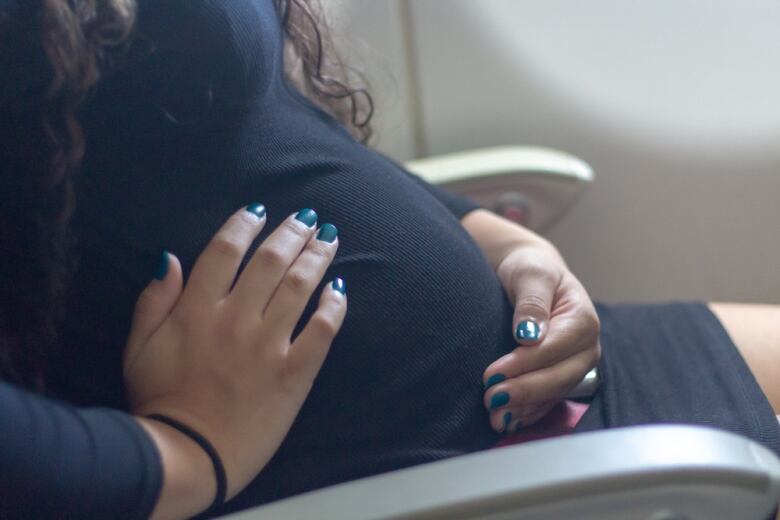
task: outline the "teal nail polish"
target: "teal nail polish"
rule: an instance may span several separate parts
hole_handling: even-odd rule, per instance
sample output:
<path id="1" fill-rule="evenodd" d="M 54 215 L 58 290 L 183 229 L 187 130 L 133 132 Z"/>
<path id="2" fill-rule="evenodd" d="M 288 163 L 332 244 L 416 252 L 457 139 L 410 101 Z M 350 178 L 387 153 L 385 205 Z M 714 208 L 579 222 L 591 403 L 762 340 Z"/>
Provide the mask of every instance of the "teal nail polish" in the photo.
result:
<path id="1" fill-rule="evenodd" d="M 494 410 L 501 407 L 505 405 L 509 402 L 510 398 L 509 394 L 505 392 L 498 392 L 493 395 L 490 401 L 490 410 Z"/>
<path id="2" fill-rule="evenodd" d="M 334 279 L 331 285 L 332 289 L 336 291 L 341 293 L 343 296 L 346 292 L 346 286 L 344 280 L 340 278 L 335 278 L 337 279 Z"/>
<path id="3" fill-rule="evenodd" d="M 168 272 L 170 260 L 168 251 L 163 251 L 160 258 L 154 275 L 155 279 L 159 280 L 163 280 L 166 276 Z"/>
<path id="4" fill-rule="evenodd" d="M 531 320 L 524 320 L 519 323 L 516 329 L 515 334 L 517 339 L 523 341 L 536 341 L 539 337 L 540 333 L 540 329 L 539 325 L 535 322 Z"/>
<path id="5" fill-rule="evenodd" d="M 305 208 L 300 210 L 297 214 L 295 218 L 301 222 L 303 222 L 306 226 L 311 227 L 315 225 L 317 221 L 317 215 L 315 211 L 309 208 Z"/>
<path id="6" fill-rule="evenodd" d="M 259 203 L 253 203 L 246 207 L 246 211 L 255 214 L 259 218 L 263 218 L 266 214 L 266 209 L 264 205 Z"/>
<path id="7" fill-rule="evenodd" d="M 506 432 L 508 431 L 508 427 L 511 420 L 512 416 L 511 412 L 505 412 L 503 416 L 503 431 Z"/>
<path id="8" fill-rule="evenodd" d="M 506 376 L 500 373 L 496 373 L 488 378 L 485 384 L 485 390 L 486 390 L 495 385 L 502 382 L 506 379 Z"/>
<path id="9" fill-rule="evenodd" d="M 326 223 L 320 229 L 317 235 L 317 239 L 323 241 L 330 243 L 334 242 L 338 235 L 338 231 L 336 227 L 332 224 Z"/>

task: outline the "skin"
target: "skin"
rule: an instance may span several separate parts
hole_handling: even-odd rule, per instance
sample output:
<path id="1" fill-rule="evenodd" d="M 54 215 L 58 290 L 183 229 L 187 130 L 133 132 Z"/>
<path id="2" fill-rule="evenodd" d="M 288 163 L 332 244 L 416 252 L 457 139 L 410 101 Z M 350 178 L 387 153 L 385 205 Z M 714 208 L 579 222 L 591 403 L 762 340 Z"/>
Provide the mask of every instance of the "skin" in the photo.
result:
<path id="1" fill-rule="evenodd" d="M 153 518 L 178 518 L 191 516 L 205 509 L 213 499 L 216 484 L 210 460 L 190 438 L 167 426 L 144 417 L 155 412 L 169 415 L 195 428 L 213 443 L 226 465 L 229 498 L 235 495 L 264 467 L 290 428 L 342 322 L 346 308 L 346 297 L 328 288 L 323 292 L 317 312 L 294 344 L 289 343 L 292 329 L 335 253 L 337 241 L 330 244 L 313 239 L 314 231 L 291 217 L 263 243 L 231 291 L 230 287 L 240 261 L 266 221 L 241 209 L 223 227 L 199 259 L 184 290 L 179 262 L 171 255 L 167 277 L 151 283 L 139 299 L 126 353 L 125 376 L 133 413 L 159 448 L 163 465 L 164 483 Z M 485 404 L 499 390 L 512 394 L 512 405 L 490 413 L 491 425 L 501 432 L 505 427 L 502 415 L 509 409 L 515 418 L 509 427 L 536 422 L 575 385 L 599 359 L 598 319 L 588 296 L 553 246 L 534 233 L 481 209 L 471 213 L 462 221 L 496 271 L 515 308 L 513 324 L 532 317 L 542 326 L 540 339 L 501 358 L 485 369 L 485 380 L 499 371 L 508 375 L 507 380 L 487 390 Z M 777 411 L 777 386 L 771 375 L 778 362 L 778 330 L 770 325 L 780 322 L 780 309 L 770 306 L 711 304 L 714 313 L 721 319 Z"/>
<path id="2" fill-rule="evenodd" d="M 521 425 L 534 424 L 570 391 L 597 362 L 600 356 L 599 321 L 587 292 L 569 270 L 553 245 L 529 230 L 484 210 L 478 210 L 465 215 L 462 223 L 495 269 L 510 300 L 516 304 L 512 331 L 523 319 L 533 319 L 542 326 L 539 341 L 528 343 L 496 361 L 485 370 L 484 382 L 497 373 L 508 375 L 506 380 L 485 391 L 485 406 L 489 410 L 492 396 L 503 391 L 511 394 L 510 405 L 490 412 L 491 426 L 498 431 L 513 431 Z M 731 337 L 776 413 L 780 414 L 780 340 L 780 306 L 724 303 L 710 303 L 709 306 Z M 506 412 L 511 412 L 513 418 L 507 426 L 503 419 Z M 780 510 L 775 519 L 780 520 Z"/>
<path id="3" fill-rule="evenodd" d="M 227 477 L 227 498 L 234 496 L 258 474 L 281 444 L 311 387 L 346 313 L 346 297 L 328 285 L 320 297 L 318 308 L 295 341 L 291 342 L 292 330 L 335 254 L 339 241 L 328 242 L 315 238 L 316 226 L 308 226 L 291 216 L 262 243 L 231 290 L 231 285 L 248 248 L 265 224 L 265 218 L 242 209 L 231 217 L 200 256 L 184 289 L 179 261 L 171 255 L 166 278 L 151 283 L 139 298 L 125 354 L 124 373 L 132 412 L 158 447 L 163 465 L 164 483 L 153 518 L 188 518 L 208 508 L 217 490 L 213 466 L 203 450 L 186 436 L 165 425 L 143 417 L 153 414 L 165 414 L 197 430 L 213 444 L 224 464 Z"/>
<path id="4" fill-rule="evenodd" d="M 709 307 L 722 323 L 736 345 L 768 399 L 776 414 L 780 414 L 780 306 L 774 305 L 740 304 L 736 303 L 710 303 Z"/>
<path id="5" fill-rule="evenodd" d="M 522 320 L 532 319 L 540 326 L 541 332 L 537 342 L 517 341 L 525 345 L 500 358 L 487 367 L 483 376 L 484 383 L 494 374 L 503 374 L 507 379 L 487 389 L 484 396 L 485 407 L 490 410 L 493 397 L 501 392 L 510 395 L 509 404 L 490 411 L 490 424 L 497 432 L 513 431 L 523 425 L 533 424 L 542 417 L 570 391 L 599 360 L 601 350 L 599 340 L 599 320 L 588 294 L 576 278 L 571 274 L 561 256 L 551 243 L 527 229 L 485 210 L 477 210 L 465 215 L 462 223 L 496 271 L 509 300 L 514 303 L 513 332 Z M 505 425 L 504 416 L 508 412 L 512 414 L 510 422 Z"/>
<path id="6" fill-rule="evenodd" d="M 515 303 L 513 330 L 521 320 L 534 319 L 541 327 L 541 335 L 536 342 L 517 342 L 525 345 L 495 361 L 484 372 L 484 382 L 498 372 L 507 376 L 506 380 L 489 388 L 485 393 L 485 405 L 489 410 L 492 397 L 501 391 L 510 394 L 509 404 L 489 413 L 491 425 L 498 431 L 505 431 L 504 413 L 512 412 L 512 420 L 507 428 L 510 432 L 519 426 L 532 424 L 542 417 L 573 388 L 598 361 L 600 354 L 598 317 L 587 293 L 571 272 L 553 245 L 529 230 L 484 210 L 477 210 L 466 215 L 462 222 L 497 272 L 509 299 Z M 776 414 L 780 414 L 780 330 L 780 306 L 718 303 L 710 303 L 710 307 L 730 335 L 772 406 Z"/>
<path id="7" fill-rule="evenodd" d="M 331 246 L 311 239 L 313 232 L 292 218 L 263 244 L 232 292 L 227 291 L 242 255 L 262 226 L 260 220 L 239 212 L 217 236 L 196 265 L 187 288 L 182 294 L 179 262 L 173 256 L 168 276 L 162 282 L 153 282 L 141 297 L 128 346 L 126 374 L 132 405 L 162 454 L 165 480 L 154 518 L 175 518 L 195 514 L 210 505 L 216 487 L 211 463 L 196 443 L 169 427 L 140 417 L 152 413 L 165 413 L 195 427 L 213 441 L 226 463 L 230 497 L 236 494 L 266 464 L 285 436 L 322 362 L 328 346 L 343 319 L 345 304 L 343 296 L 326 289 L 318 313 L 323 317 L 310 347 L 298 348 L 289 344 L 291 330 L 302 309 L 335 253 L 336 243 Z M 526 229 L 484 210 L 469 213 L 462 222 L 496 270 L 510 300 L 516 302 L 513 326 L 530 317 L 542 326 L 540 338 L 493 362 L 484 373 L 485 382 L 494 373 L 505 373 L 508 379 L 485 392 L 485 405 L 489 408 L 491 396 L 503 391 L 511 395 L 510 405 L 490 412 L 491 426 L 500 431 L 534 423 L 566 395 L 598 361 L 600 354 L 598 318 L 589 297 L 552 244 Z M 780 331 L 772 324 L 780 322 L 780 307 L 713 303 L 709 305 L 734 340 L 776 411 L 780 402 L 779 386 L 772 375 L 778 365 Z M 282 352 L 303 352 L 302 371 L 279 359 L 279 349 L 270 357 L 238 357 L 225 356 L 225 352 L 250 352 L 258 337 L 278 339 Z M 213 349 L 227 329 L 236 347 Z M 257 325 L 258 306 L 270 327 L 264 333 L 245 324 Z M 170 358 L 192 363 L 171 374 Z M 270 380 L 256 375 L 268 367 L 275 389 L 262 382 Z M 233 384 L 242 375 L 250 365 L 252 378 Z M 513 420 L 506 426 L 502 416 L 510 410 Z M 209 316 L 217 316 L 217 322 L 203 323 Z M 198 378 L 184 377 L 197 372 Z"/>

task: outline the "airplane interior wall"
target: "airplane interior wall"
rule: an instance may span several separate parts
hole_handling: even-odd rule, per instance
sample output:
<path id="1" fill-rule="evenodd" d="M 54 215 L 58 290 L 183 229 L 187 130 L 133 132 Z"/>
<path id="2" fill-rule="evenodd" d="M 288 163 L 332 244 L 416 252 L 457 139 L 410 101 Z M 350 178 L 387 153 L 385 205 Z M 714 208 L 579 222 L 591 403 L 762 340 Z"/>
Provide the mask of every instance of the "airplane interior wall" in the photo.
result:
<path id="1" fill-rule="evenodd" d="M 378 148 L 399 160 L 481 147 L 509 144 L 541 145 L 568 151 L 589 162 L 597 178 L 577 204 L 548 233 L 595 299 L 614 301 L 693 299 L 780 303 L 780 17 L 780 3 L 768 0 L 746 2 L 678 0 L 652 2 L 537 0 L 329 0 L 326 4 L 342 49 L 367 72 L 377 102 Z"/>

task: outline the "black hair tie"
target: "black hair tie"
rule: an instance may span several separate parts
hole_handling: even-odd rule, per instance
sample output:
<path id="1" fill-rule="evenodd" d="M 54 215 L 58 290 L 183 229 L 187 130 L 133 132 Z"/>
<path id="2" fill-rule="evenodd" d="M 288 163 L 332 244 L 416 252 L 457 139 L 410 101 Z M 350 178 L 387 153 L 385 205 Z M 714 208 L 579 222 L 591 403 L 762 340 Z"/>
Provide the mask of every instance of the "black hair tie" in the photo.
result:
<path id="1" fill-rule="evenodd" d="M 212 444 L 202 435 L 188 426 L 170 417 L 160 414 L 150 414 L 147 418 L 163 423 L 177 430 L 190 438 L 202 448 L 211 460 L 213 465 L 216 479 L 217 488 L 214 500 L 207 510 L 196 518 L 207 518 L 214 515 L 217 509 L 223 505 L 225 501 L 227 488 L 227 480 L 223 463 L 218 453 Z"/>

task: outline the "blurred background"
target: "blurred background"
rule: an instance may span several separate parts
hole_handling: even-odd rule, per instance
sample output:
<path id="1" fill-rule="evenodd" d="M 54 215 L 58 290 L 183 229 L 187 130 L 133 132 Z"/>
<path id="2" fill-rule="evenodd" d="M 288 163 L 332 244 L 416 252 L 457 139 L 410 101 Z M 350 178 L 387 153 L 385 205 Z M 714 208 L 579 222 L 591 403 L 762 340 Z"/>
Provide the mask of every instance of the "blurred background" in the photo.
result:
<path id="1" fill-rule="evenodd" d="M 661 1 L 591 0 L 584 2 L 550 0 L 323 0 L 338 47 L 349 63 L 366 72 L 377 106 L 377 148 L 399 160 L 504 144 L 542 145 L 567 151 L 590 163 L 597 177 L 576 205 L 547 232 L 594 298 L 613 302 L 683 299 L 729 300 L 780 303 L 780 18 L 780 1 L 668 0 Z"/>

